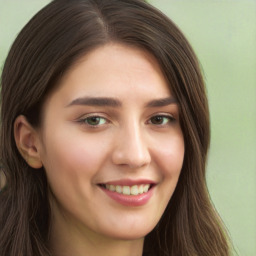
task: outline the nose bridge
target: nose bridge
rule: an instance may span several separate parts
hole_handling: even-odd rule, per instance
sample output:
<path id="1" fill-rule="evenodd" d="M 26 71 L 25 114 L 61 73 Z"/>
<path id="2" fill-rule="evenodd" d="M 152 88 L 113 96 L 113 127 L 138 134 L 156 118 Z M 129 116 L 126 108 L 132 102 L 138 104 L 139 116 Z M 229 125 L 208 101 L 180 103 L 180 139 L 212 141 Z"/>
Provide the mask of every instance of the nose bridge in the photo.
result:
<path id="1" fill-rule="evenodd" d="M 148 164 L 151 159 L 147 141 L 143 132 L 143 128 L 140 123 L 134 120 L 129 120 L 131 121 L 120 129 L 119 137 L 117 141 L 116 146 L 113 153 L 113 160 L 115 164 L 123 165 L 127 165 L 131 168 L 136 168 L 141 167 Z"/>

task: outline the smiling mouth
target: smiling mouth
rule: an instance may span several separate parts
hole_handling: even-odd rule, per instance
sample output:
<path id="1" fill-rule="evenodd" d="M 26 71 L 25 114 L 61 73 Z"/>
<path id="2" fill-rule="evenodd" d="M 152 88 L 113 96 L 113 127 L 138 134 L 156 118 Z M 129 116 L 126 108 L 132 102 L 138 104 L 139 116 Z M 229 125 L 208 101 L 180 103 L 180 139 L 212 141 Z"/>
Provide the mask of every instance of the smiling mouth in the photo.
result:
<path id="1" fill-rule="evenodd" d="M 121 194 L 126 195 L 134 195 L 134 196 L 146 193 L 153 187 L 153 184 L 143 184 L 130 186 L 126 186 L 109 184 L 100 184 L 100 186 L 107 190 Z"/>

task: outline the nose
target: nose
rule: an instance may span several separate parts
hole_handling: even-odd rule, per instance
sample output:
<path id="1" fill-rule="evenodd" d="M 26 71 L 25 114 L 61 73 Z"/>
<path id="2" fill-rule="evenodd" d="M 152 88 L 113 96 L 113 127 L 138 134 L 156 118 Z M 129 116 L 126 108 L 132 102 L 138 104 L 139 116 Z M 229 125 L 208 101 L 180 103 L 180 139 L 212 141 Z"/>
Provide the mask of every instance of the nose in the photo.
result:
<path id="1" fill-rule="evenodd" d="M 116 138 L 115 148 L 114 148 L 112 156 L 112 160 L 114 164 L 119 165 L 126 166 L 133 169 L 142 167 L 148 165 L 151 161 L 151 157 L 148 145 L 146 141 L 145 136 L 142 131 L 139 125 L 134 124 L 124 128 Z"/>

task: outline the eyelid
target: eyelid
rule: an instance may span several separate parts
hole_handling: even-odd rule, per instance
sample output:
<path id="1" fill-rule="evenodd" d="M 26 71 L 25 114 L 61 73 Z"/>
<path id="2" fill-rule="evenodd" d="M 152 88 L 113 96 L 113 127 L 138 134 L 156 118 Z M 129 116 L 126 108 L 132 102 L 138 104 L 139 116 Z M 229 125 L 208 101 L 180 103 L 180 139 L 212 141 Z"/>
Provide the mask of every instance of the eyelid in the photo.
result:
<path id="1" fill-rule="evenodd" d="M 169 118 L 178 119 L 175 117 L 177 116 L 171 113 L 161 112 L 156 112 L 158 113 L 154 113 L 150 115 L 148 119 L 149 119 L 156 116 L 169 117 Z"/>
<path id="2" fill-rule="evenodd" d="M 77 120 L 81 119 L 85 119 L 89 117 L 99 117 L 107 119 L 106 114 L 102 113 L 98 112 L 100 113 L 94 112 L 93 113 L 89 113 L 81 115 L 78 119 L 77 117 Z"/>

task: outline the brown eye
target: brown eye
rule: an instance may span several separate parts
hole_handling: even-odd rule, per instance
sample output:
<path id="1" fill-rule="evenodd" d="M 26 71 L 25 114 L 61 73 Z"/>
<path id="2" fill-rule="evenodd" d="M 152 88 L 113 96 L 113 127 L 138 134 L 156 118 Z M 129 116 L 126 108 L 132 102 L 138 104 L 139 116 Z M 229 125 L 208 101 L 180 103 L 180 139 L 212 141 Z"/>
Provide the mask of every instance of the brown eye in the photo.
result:
<path id="1" fill-rule="evenodd" d="M 158 116 L 154 116 L 150 118 L 150 123 L 156 125 L 165 125 L 175 120 L 172 116 L 168 116 L 156 115 Z"/>

